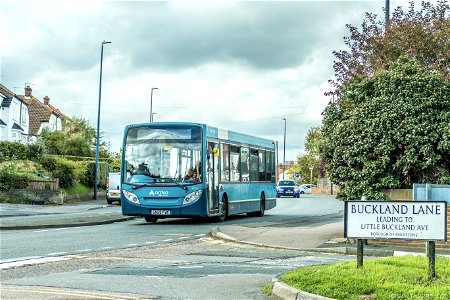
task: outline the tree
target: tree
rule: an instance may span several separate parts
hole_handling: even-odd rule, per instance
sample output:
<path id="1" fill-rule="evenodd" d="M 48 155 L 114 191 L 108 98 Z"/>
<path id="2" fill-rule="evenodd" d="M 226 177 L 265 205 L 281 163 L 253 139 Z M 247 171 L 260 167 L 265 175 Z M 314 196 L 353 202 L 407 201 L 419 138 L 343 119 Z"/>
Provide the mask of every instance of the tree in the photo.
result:
<path id="1" fill-rule="evenodd" d="M 87 120 L 77 117 L 68 120 L 63 123 L 61 131 L 56 131 L 44 130 L 39 138 L 44 143 L 50 154 L 64 155 L 83 156 L 87 157 L 96 155 L 94 153 L 96 132 L 94 128 L 89 124 Z M 104 147 L 104 143 L 100 144 Z"/>
<path id="2" fill-rule="evenodd" d="M 440 72 L 432 71 L 418 60 L 407 57 L 402 57 L 390 64 L 389 71 L 379 71 L 372 77 L 358 79 L 346 84 L 342 98 L 339 102 L 330 103 L 325 110 L 322 130 L 324 141 L 322 153 L 327 165 L 327 171 L 333 181 L 341 187 L 340 197 L 347 199 L 358 198 L 363 195 L 373 199 L 384 198 L 379 189 L 388 188 L 411 188 L 413 183 L 450 183 L 450 84 Z"/>
<path id="3" fill-rule="evenodd" d="M 357 27 L 347 24 L 350 31 L 350 37 L 344 38 L 346 44 L 350 49 L 346 51 L 332 51 L 338 60 L 334 62 L 335 79 L 330 81 L 335 90 L 326 94 L 335 95 L 340 99 L 345 85 L 351 81 L 372 76 L 377 72 L 383 70 L 388 70 L 391 63 L 395 61 L 401 56 L 408 55 L 429 69 L 435 70 L 448 80 L 450 76 L 450 24 L 449 13 L 450 9 L 446 0 L 434 6 L 427 2 L 422 2 L 420 11 L 415 11 L 414 2 L 411 1 L 409 9 L 406 13 L 400 6 L 394 11 L 390 20 L 389 26 L 386 26 L 384 17 L 380 20 L 376 14 L 367 13 L 359 32 Z"/>
<path id="4" fill-rule="evenodd" d="M 320 149 L 323 143 L 322 135 L 320 127 L 312 127 L 308 132 L 305 141 L 305 150 L 310 154 L 314 156 L 319 157 L 320 155 Z"/>

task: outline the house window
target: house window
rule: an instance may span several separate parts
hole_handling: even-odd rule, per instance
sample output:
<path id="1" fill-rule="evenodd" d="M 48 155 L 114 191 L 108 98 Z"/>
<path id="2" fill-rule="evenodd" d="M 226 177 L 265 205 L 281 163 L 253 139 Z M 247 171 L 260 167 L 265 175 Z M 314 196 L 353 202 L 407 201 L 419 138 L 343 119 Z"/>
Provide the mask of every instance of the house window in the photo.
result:
<path id="1" fill-rule="evenodd" d="M 21 116 L 21 126 L 26 127 L 28 126 L 28 110 L 26 106 L 24 106 L 22 107 Z"/>
<path id="2" fill-rule="evenodd" d="M 12 120 L 16 122 L 18 122 L 19 118 L 19 110 L 18 103 L 14 101 L 11 104 L 12 116 Z"/>

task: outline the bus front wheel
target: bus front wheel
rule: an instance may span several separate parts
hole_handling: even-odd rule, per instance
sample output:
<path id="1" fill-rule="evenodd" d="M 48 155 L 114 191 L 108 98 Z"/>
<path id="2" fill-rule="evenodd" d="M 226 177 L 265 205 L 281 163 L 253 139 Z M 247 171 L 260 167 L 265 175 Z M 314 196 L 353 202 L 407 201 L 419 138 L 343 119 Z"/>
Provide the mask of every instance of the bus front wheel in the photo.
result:
<path id="1" fill-rule="evenodd" d="M 157 217 L 151 216 L 144 216 L 145 221 L 149 223 L 156 223 L 158 219 Z"/>

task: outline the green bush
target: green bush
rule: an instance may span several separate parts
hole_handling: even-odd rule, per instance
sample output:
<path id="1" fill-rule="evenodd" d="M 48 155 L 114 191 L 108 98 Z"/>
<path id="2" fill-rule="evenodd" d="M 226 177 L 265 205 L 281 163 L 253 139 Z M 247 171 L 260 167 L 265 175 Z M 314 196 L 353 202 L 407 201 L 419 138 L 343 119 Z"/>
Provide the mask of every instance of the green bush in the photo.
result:
<path id="1" fill-rule="evenodd" d="M 98 177 L 98 187 L 102 188 L 106 188 L 106 181 L 109 172 L 112 172 L 112 168 L 108 163 L 104 162 L 99 162 L 98 170 L 99 168 Z M 94 180 L 95 174 L 94 175 L 95 165 L 95 161 L 90 161 L 92 162 L 86 162 L 86 171 L 84 174 L 83 178 L 80 182 L 84 184 L 89 187 L 93 187 Z"/>
<path id="2" fill-rule="evenodd" d="M 17 142 L 0 141 L 0 161 L 7 160 L 22 160 L 27 159 L 28 153 L 27 145 Z"/>
<path id="3" fill-rule="evenodd" d="M 19 173 L 14 167 L 10 166 L 6 166 L 0 169 L 0 191 L 9 191 L 13 189 L 22 189 L 27 187 L 29 179 L 29 175 Z"/>
<path id="4" fill-rule="evenodd" d="M 27 147 L 27 159 L 34 161 L 40 161 L 45 154 L 47 153 L 47 148 L 46 150 L 45 145 L 39 142 L 35 142 L 37 143 L 27 144 L 26 149 Z"/>
<path id="5" fill-rule="evenodd" d="M 75 184 L 77 179 L 76 176 L 77 163 L 60 157 L 47 155 L 41 158 L 41 163 L 45 169 L 51 172 L 53 178 L 59 178 L 59 183 L 62 188 L 67 188 L 71 187 Z"/>

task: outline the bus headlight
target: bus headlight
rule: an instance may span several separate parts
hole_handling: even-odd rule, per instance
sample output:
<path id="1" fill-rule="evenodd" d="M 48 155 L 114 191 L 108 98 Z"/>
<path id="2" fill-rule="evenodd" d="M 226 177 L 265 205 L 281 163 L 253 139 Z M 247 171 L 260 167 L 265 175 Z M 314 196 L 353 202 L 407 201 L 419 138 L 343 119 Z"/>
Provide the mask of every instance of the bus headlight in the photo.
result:
<path id="1" fill-rule="evenodd" d="M 183 204 L 190 204 L 196 201 L 200 198 L 202 194 L 202 190 L 197 190 L 187 195 L 184 199 Z"/>
<path id="2" fill-rule="evenodd" d="M 126 198 L 131 202 L 136 204 L 140 204 L 140 202 L 138 198 L 135 194 L 125 190 L 123 190 L 123 193 Z"/>

